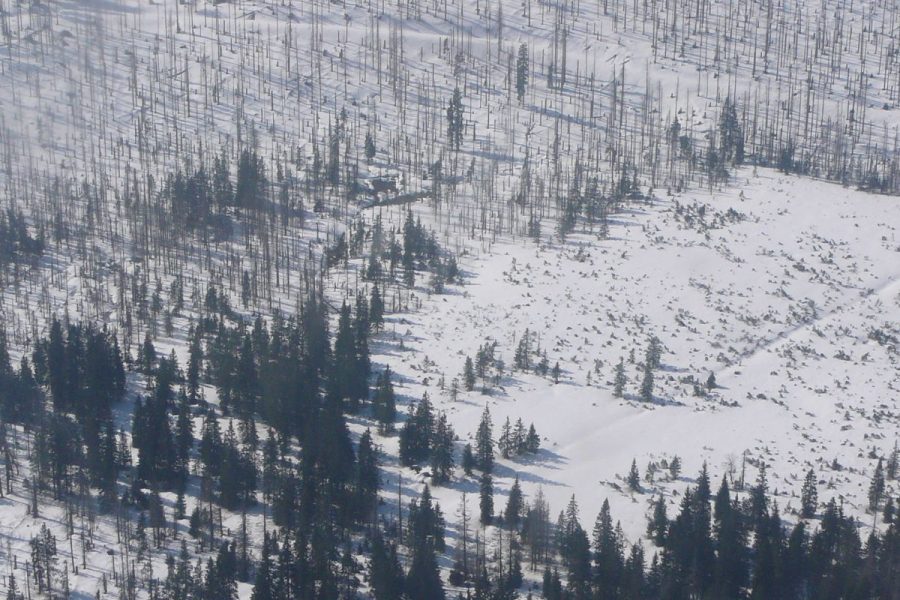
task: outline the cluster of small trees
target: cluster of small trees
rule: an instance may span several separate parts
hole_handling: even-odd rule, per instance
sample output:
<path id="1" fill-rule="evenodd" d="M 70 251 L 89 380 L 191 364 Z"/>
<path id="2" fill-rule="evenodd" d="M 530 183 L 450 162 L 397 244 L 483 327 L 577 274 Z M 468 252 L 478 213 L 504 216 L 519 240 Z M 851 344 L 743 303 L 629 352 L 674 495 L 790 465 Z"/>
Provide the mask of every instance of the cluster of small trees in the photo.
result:
<path id="1" fill-rule="evenodd" d="M 29 229 L 25 216 L 19 211 L 8 208 L 5 212 L 0 210 L 0 268 L 4 268 L 10 264 L 24 263 L 29 264 L 42 255 L 45 247 L 44 232 L 39 229 L 35 235 Z"/>
<path id="2" fill-rule="evenodd" d="M 450 478 L 454 464 L 454 443 L 456 436 L 448 421 L 446 413 L 440 412 L 435 418 L 427 392 L 420 401 L 411 405 L 409 411 L 409 416 L 401 428 L 399 438 L 401 463 L 410 466 L 428 462 L 432 470 L 431 476 L 434 484 L 446 483 Z"/>
<path id="3" fill-rule="evenodd" d="M 525 372 L 532 371 L 542 376 L 546 376 L 551 370 L 549 360 L 545 351 L 541 349 L 536 333 L 527 328 L 520 339 L 515 351 L 513 362 L 515 368 Z M 558 361 L 552 370 L 554 380 L 558 383 L 559 373 L 559 366 Z"/>
<path id="4" fill-rule="evenodd" d="M 652 336 L 649 341 L 642 366 L 642 374 L 638 397 L 645 402 L 652 402 L 654 398 L 654 383 L 655 371 L 661 365 L 662 346 L 660 341 L 656 336 Z M 614 397 L 621 398 L 625 396 L 625 390 L 628 380 L 624 359 L 620 359 L 614 368 L 613 393 Z M 634 362 L 633 353 L 630 361 Z"/>
<path id="5" fill-rule="evenodd" d="M 397 275 L 398 267 L 402 267 L 402 282 L 411 289 L 415 284 L 417 271 L 428 270 L 433 274 L 429 283 L 432 290 L 438 293 L 443 292 L 445 284 L 458 281 L 459 271 L 455 258 L 451 255 L 444 257 L 432 231 L 428 230 L 419 219 L 415 219 L 411 211 L 407 211 L 402 230 L 402 240 L 398 240 L 397 232 L 392 229 L 387 236 L 384 230 L 380 213 L 375 219 L 371 227 L 367 228 L 362 221 L 356 222 L 352 229 L 353 233 L 347 250 L 351 256 L 360 256 L 364 254 L 365 240 L 369 239 L 369 251 L 363 276 L 370 281 L 383 283 Z"/>
<path id="6" fill-rule="evenodd" d="M 508 416 L 501 430 L 500 436 L 498 440 L 498 447 L 503 457 L 508 459 L 512 456 L 521 456 L 527 454 L 533 454 L 537 453 L 540 447 L 540 439 L 532 422 L 526 431 L 526 429 L 521 418 L 518 418 L 512 427 Z"/>

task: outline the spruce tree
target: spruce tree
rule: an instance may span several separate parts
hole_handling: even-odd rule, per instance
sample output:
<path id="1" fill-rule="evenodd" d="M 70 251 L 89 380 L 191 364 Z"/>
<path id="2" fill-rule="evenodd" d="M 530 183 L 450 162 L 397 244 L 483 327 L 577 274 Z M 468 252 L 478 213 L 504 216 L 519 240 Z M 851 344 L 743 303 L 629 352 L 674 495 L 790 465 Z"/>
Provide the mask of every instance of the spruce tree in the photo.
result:
<path id="1" fill-rule="evenodd" d="M 253 590 L 251 596 L 251 600 L 275 600 L 273 585 L 272 563 L 270 554 L 271 546 L 269 535 L 265 533 L 263 541 L 260 562 L 257 568 L 255 577 Z"/>
<path id="2" fill-rule="evenodd" d="M 372 541 L 371 559 L 369 570 L 369 578 L 372 594 L 375 600 L 396 600 L 402 597 L 404 579 L 396 552 L 396 546 L 386 543 L 379 529 L 376 529 Z"/>
<path id="3" fill-rule="evenodd" d="M 649 342 L 645 359 L 645 364 L 649 365 L 649 367 L 652 371 L 660 367 L 661 361 L 662 348 L 660 341 L 657 336 L 652 336 Z"/>
<path id="4" fill-rule="evenodd" d="M 654 376 L 653 371 L 648 362 L 644 367 L 643 376 L 640 389 L 640 397 L 642 401 L 647 402 L 653 401 Z"/>
<path id="5" fill-rule="evenodd" d="M 382 435 L 393 430 L 396 417 L 396 403 L 394 390 L 391 378 L 391 371 L 388 365 L 383 372 L 378 376 L 376 383 L 376 391 L 373 399 L 374 411 L 374 415 L 379 425 L 379 431 Z"/>
<path id="6" fill-rule="evenodd" d="M 466 443 L 463 449 L 461 465 L 466 475 L 471 476 L 474 470 L 477 466 L 477 462 L 473 453 L 471 444 Z"/>
<path id="7" fill-rule="evenodd" d="M 369 303 L 369 316 L 372 327 L 375 330 L 379 330 L 382 328 L 384 321 L 384 312 L 385 308 L 379 287 L 377 284 L 373 285 Z"/>
<path id="8" fill-rule="evenodd" d="M 412 557 L 405 581 L 405 591 L 409 598 L 424 598 L 442 600 L 445 596 L 435 553 L 444 550 L 443 534 L 444 524 L 438 507 L 432 505 L 430 491 L 426 485 L 419 500 L 411 505 L 409 519 L 409 546 Z"/>
<path id="9" fill-rule="evenodd" d="M 593 529 L 592 542 L 594 557 L 594 581 L 599 597 L 607 598 L 616 596 L 624 563 L 619 539 L 614 528 L 608 500 L 604 500 Z"/>
<path id="10" fill-rule="evenodd" d="M 493 486 L 492 477 L 489 471 L 482 472 L 479 486 L 480 492 L 480 520 L 482 524 L 489 525 L 493 518 L 494 505 L 493 504 Z"/>
<path id="11" fill-rule="evenodd" d="M 376 154 L 376 148 L 374 138 L 371 131 L 367 131 L 365 138 L 364 151 L 367 162 L 371 163 Z"/>
<path id="12" fill-rule="evenodd" d="M 357 450 L 356 471 L 354 485 L 356 494 L 356 503 L 355 510 L 357 519 L 362 523 L 368 522 L 374 516 L 378 501 L 378 493 L 379 481 L 377 452 L 372 439 L 371 432 L 367 429 L 360 438 Z"/>
<path id="13" fill-rule="evenodd" d="M 883 464 L 883 459 L 879 457 L 872 479 L 868 493 L 869 510 L 873 512 L 877 511 L 883 496 L 885 489 L 885 484 Z"/>
<path id="14" fill-rule="evenodd" d="M 453 443 L 455 436 L 452 428 L 449 424 L 446 413 L 441 412 L 436 422 L 431 449 L 432 481 L 436 484 L 442 484 L 447 482 L 450 478 L 454 464 L 453 455 Z"/>
<path id="15" fill-rule="evenodd" d="M 526 44 L 522 43 L 519 47 L 516 65 L 516 87 L 517 97 L 520 103 L 524 101 L 529 72 L 529 63 L 528 48 Z"/>
<path id="16" fill-rule="evenodd" d="M 505 521 L 510 530 L 517 530 L 521 520 L 524 504 L 523 495 L 519 483 L 519 477 L 516 475 L 513 486 L 511 488 L 508 497 L 506 507 L 504 511 Z"/>
<path id="17" fill-rule="evenodd" d="M 668 525 L 668 521 L 665 498 L 661 495 L 653 502 L 653 511 L 651 519 L 648 524 L 647 534 L 657 546 L 663 546 L 665 542 Z"/>
<path id="18" fill-rule="evenodd" d="M 492 436 L 492 424 L 489 410 L 486 405 L 479 425 L 476 434 L 476 458 L 478 468 L 484 472 L 489 473 L 493 470 L 494 450 L 494 444 Z"/>
<path id="19" fill-rule="evenodd" d="M 627 483 L 630 490 L 634 492 L 640 492 L 641 488 L 640 483 L 640 477 L 638 469 L 636 464 L 636 460 L 634 458 L 627 477 Z"/>
<path id="20" fill-rule="evenodd" d="M 447 110 L 448 132 L 449 146 L 455 150 L 459 150 L 461 146 L 463 135 L 463 109 L 461 92 L 457 86 L 453 92 Z"/>
<path id="21" fill-rule="evenodd" d="M 528 440 L 528 434 L 520 417 L 516 421 L 512 436 L 512 451 L 517 455 L 524 455 L 528 450 L 527 444 Z"/>
<path id="22" fill-rule="evenodd" d="M 527 452 L 534 454 L 538 452 L 540 448 L 540 438 L 537 433 L 533 424 L 534 423 L 530 424 L 528 433 L 526 437 L 525 447 Z"/>
<path id="23" fill-rule="evenodd" d="M 625 373 L 624 360 L 620 358 L 620 360 L 615 369 L 614 386 L 614 397 L 618 398 L 622 398 L 624 394 L 624 390 L 627 383 L 627 378 Z"/>
<path id="24" fill-rule="evenodd" d="M 463 372 L 463 378 L 464 386 L 466 391 L 473 391 L 475 387 L 476 377 L 472 358 L 467 356 L 465 362 Z"/>
<path id="25" fill-rule="evenodd" d="M 500 450 L 503 458 L 508 459 L 510 456 L 511 451 L 515 451 L 512 447 L 512 431 L 509 417 L 507 417 L 501 430 L 501 434 L 498 443 L 498 447 Z"/>
<path id="26" fill-rule="evenodd" d="M 816 477 L 814 469 L 810 468 L 807 473 L 801 491 L 801 516 L 804 518 L 812 518 L 816 512 L 818 495 L 817 497 Z"/>
<path id="27" fill-rule="evenodd" d="M 900 449 L 896 441 L 886 464 L 886 478 L 892 480 L 897 479 L 900 474 Z"/>

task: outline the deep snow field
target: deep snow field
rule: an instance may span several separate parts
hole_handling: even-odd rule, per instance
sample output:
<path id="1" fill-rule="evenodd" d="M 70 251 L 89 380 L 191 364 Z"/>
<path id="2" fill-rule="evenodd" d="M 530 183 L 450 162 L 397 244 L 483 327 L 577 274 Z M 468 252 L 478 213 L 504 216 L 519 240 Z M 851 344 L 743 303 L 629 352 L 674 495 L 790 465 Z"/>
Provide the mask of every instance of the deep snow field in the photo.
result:
<path id="1" fill-rule="evenodd" d="M 814 468 L 822 485 L 820 499 L 843 498 L 845 508 L 870 523 L 864 507 L 873 464 L 868 452 L 889 453 L 900 430 L 900 369 L 896 348 L 871 339 L 876 328 L 895 337 L 900 325 L 900 208 L 894 198 L 868 195 L 829 184 L 749 168 L 739 173 L 740 188 L 716 193 L 696 192 L 661 198 L 618 215 L 606 241 L 584 232 L 559 243 L 496 243 L 489 252 L 463 263 L 471 278 L 448 294 L 428 298 L 417 313 L 392 318 L 384 350 L 377 358 L 406 380 L 401 393 L 418 399 L 426 390 L 438 409 L 446 410 L 461 437 L 475 432 L 485 405 L 490 408 L 496 431 L 507 417 L 534 423 L 544 442 L 538 459 L 502 461 L 494 489 L 507 490 L 517 473 L 527 494 L 542 488 L 554 511 L 562 509 L 573 493 L 589 523 L 606 498 L 632 543 L 645 531 L 649 502 L 661 492 L 677 507 L 678 495 L 706 462 L 716 485 L 733 461 L 739 474 L 743 453 L 755 465 L 765 463 L 773 496 L 786 518 L 799 509 L 799 489 L 807 469 Z M 562 372 L 559 384 L 532 374 L 513 373 L 487 392 L 463 392 L 452 403 L 448 385 L 483 342 L 494 339 L 507 366 L 525 329 L 537 334 L 552 364 L 558 359 Z M 640 369 L 628 361 L 631 350 L 640 363 L 650 336 L 659 336 L 664 349 L 653 406 L 639 401 Z M 624 479 L 634 458 L 643 476 L 647 463 L 678 455 L 685 466 L 679 482 L 661 475 L 640 494 L 628 493 Z M 628 381 L 624 399 L 613 398 L 614 366 L 624 357 Z M 714 372 L 718 386 L 708 397 L 695 397 L 687 376 L 703 383 Z M 434 492 L 449 509 L 460 503 L 458 489 L 439 489 Z M 692 210 L 692 222 L 679 215 L 676 205 Z M 747 466 L 747 483 L 755 480 L 757 468 Z M 443 375 L 446 390 L 436 387 Z M 843 469 L 831 469 L 834 458 Z"/>
<path id="2" fill-rule="evenodd" d="M 607 236 L 581 222 L 564 239 L 556 234 L 554 206 L 534 199 L 544 221 L 539 241 L 524 234 L 528 215 L 510 203 L 526 165 L 549 183 L 558 156 L 568 166 L 583 145 L 602 149 L 584 161 L 601 169 L 615 162 L 606 144 L 618 133 L 609 114 L 618 93 L 626 100 L 626 123 L 659 132 L 675 115 L 697 135 L 715 124 L 720 101 L 730 92 L 747 103 L 767 95 L 783 110 L 799 92 L 781 88 L 787 73 L 807 65 L 821 86 L 817 109 L 845 119 L 848 98 L 863 94 L 870 142 L 894 135 L 894 80 L 871 74 L 860 92 L 861 55 L 876 56 L 875 34 L 849 40 L 836 76 L 826 59 L 807 60 L 796 47 L 766 72 L 736 54 L 717 63 L 705 49 L 729 17 L 723 3 L 713 3 L 711 26 L 674 54 L 651 46 L 647 30 L 615 28 L 596 3 L 572 3 L 580 13 L 568 35 L 570 88 L 551 90 L 537 65 L 552 53 L 554 12 L 550 3 L 503 3 L 501 34 L 495 8 L 482 0 L 432 3 L 418 16 L 408 3 L 274 2 L 218 5 L 94 0 L 57 3 L 0 3 L 4 40 L 0 53 L 0 142 L 3 146 L 0 207 L 55 213 L 75 230 L 86 226 L 86 210 L 106 207 L 88 246 L 52 247 L 21 286 L 0 288 L 0 316 L 8 328 L 15 360 L 42 334 L 52 314 L 76 314 L 117 325 L 125 318 L 116 309 L 120 273 L 154 265 L 166 289 L 175 274 L 139 254 L 138 226 L 121 215 L 123 188 L 147 172 L 161 179 L 199 142 L 209 154 L 232 153 L 251 138 L 268 160 L 300 178 L 312 160 L 314 140 L 332 127 L 341 108 L 347 110 L 347 156 L 358 157 L 366 132 L 374 132 L 379 153 L 359 176 L 399 175 L 401 192 L 434 191 L 424 172 L 439 158 L 446 167 L 445 201 L 381 207 L 330 197 L 327 211 L 313 215 L 304 196 L 307 219 L 277 242 L 289 278 L 245 313 L 292 311 L 301 296 L 300 272 L 355 218 L 401 225 L 408 205 L 458 257 L 464 280 L 435 295 L 421 283 L 414 291 L 390 290 L 407 309 L 390 314 L 372 349 L 375 372 L 388 365 L 397 376 L 398 412 L 427 392 L 437 408 L 446 412 L 462 443 L 471 440 L 486 405 L 497 435 L 506 417 L 534 424 L 543 442 L 537 456 L 496 461 L 495 505 L 499 511 L 516 475 L 530 498 L 541 488 L 555 517 L 574 494 L 588 529 L 605 498 L 631 543 L 643 536 L 651 500 L 663 494 L 673 515 L 681 495 L 706 461 L 715 487 L 726 472 L 751 484 L 765 463 L 771 493 L 788 523 L 796 519 L 801 481 L 809 467 L 818 472 L 820 503 L 838 497 L 864 530 L 873 524 L 865 500 L 876 456 L 888 455 L 900 432 L 900 200 L 767 169 L 739 168 L 722 187 L 676 191 L 670 181 L 642 186 L 648 199 L 625 202 L 611 217 Z M 6 574 L 43 521 L 64 537 L 65 511 L 46 500 L 39 521 L 26 515 L 29 500 L 21 487 L 0 501 L 0 572 Z M 204 283 L 218 279 L 238 306 L 239 282 L 221 276 L 235 262 L 251 270 L 262 262 L 260 247 L 239 233 L 184 273 L 200 297 Z M 404 503 L 418 496 L 428 477 L 397 465 L 397 436 L 375 436 L 383 451 L 382 512 L 394 513 L 400 473 Z M 118 548 L 112 516 L 100 516 L 96 545 L 78 576 L 70 575 L 71 589 L 93 598 Z M 451 385 L 481 344 L 494 341 L 507 371 L 451 399 Z M 431 489 L 444 508 L 452 557 L 463 490 L 468 493 L 470 515 L 477 514 L 478 483 L 457 468 L 450 484 Z M 512 369 L 514 351 L 527 328 L 561 373 L 559 381 Z M 455 84 L 464 88 L 468 127 L 460 154 L 444 147 L 444 108 Z M 649 464 L 678 456 L 684 466 L 674 482 L 662 470 L 637 493 L 628 492 L 624 477 L 634 459 L 643 477 Z M 651 403 L 639 400 L 641 363 L 652 335 L 664 348 Z M 363 258 L 328 273 L 327 295 L 338 306 L 359 279 Z M 517 46 L 528 43 L 534 71 L 524 103 L 516 103 L 511 75 Z M 186 357 L 190 310 L 174 321 L 174 334 L 156 333 L 159 352 Z M 797 2 L 784 19 L 822 23 L 840 2 Z M 847 8 L 848 30 L 886 13 L 886 2 Z M 132 373 L 128 399 L 116 407 L 117 424 L 128 429 L 133 396 L 145 383 Z M 44 194 L 56 176 L 67 177 L 75 192 L 64 201 Z M 613 397 L 614 368 L 623 359 L 628 381 L 623 399 Z M 259 509 L 248 514 L 248 530 L 258 544 L 264 517 Z M 240 527 L 240 515 L 225 512 L 223 525 L 233 533 Z M 706 396 L 693 393 L 713 373 L 717 386 Z M 361 416 L 350 421 L 355 436 L 372 424 Z M 164 551 L 153 558 L 156 576 L 165 575 Z M 88 182 L 95 191 L 81 195 L 74 182 Z M 215 388 L 204 386 L 205 399 L 216 403 Z M 466 25 L 451 27 L 447 11 Z M 627 65 L 625 82 L 612 83 Z"/>

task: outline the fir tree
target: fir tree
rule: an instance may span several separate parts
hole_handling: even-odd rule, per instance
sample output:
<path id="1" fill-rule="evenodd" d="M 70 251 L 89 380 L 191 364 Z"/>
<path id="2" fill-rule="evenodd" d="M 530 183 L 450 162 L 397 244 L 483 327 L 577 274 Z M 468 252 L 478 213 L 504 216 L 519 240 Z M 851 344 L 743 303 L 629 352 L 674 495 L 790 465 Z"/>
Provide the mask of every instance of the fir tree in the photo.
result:
<path id="1" fill-rule="evenodd" d="M 677 480 L 681 472 L 681 459 L 676 454 L 669 463 L 669 472 L 671 481 Z"/>
<path id="2" fill-rule="evenodd" d="M 466 443 L 463 449 L 461 465 L 466 475 L 471 476 L 474 470 L 477 466 L 477 462 L 473 453 L 471 444 Z"/>
<path id="3" fill-rule="evenodd" d="M 814 469 L 810 468 L 807 473 L 801 491 L 801 516 L 804 518 L 812 518 L 816 512 L 818 495 L 817 497 L 816 477 Z"/>
<path id="4" fill-rule="evenodd" d="M 441 412 L 436 423 L 433 438 L 431 450 L 432 481 L 436 484 L 442 484 L 447 482 L 450 478 L 454 464 L 453 455 L 453 443 L 455 436 L 452 428 L 449 424 L 446 413 Z"/>
<path id="5" fill-rule="evenodd" d="M 624 360 L 620 358 L 620 360 L 615 369 L 614 386 L 614 397 L 618 398 L 622 398 L 624 394 L 624 390 L 627 383 L 624 364 Z"/>
<path id="6" fill-rule="evenodd" d="M 511 424 L 508 416 L 507 417 L 501 430 L 501 434 L 498 443 L 498 448 L 500 449 L 502 457 L 506 459 L 510 458 L 510 452 L 516 450 L 513 448 Z"/>
<path id="7" fill-rule="evenodd" d="M 517 529 L 520 523 L 524 506 L 523 495 L 519 483 L 519 478 L 517 474 L 513 485 L 510 490 L 504 514 L 506 524 L 513 531 Z"/>
<path id="8" fill-rule="evenodd" d="M 412 557 L 405 582 L 405 589 L 408 597 L 442 600 L 445 594 L 437 563 L 436 553 L 444 550 L 443 530 L 445 525 L 438 506 L 432 505 L 430 491 L 426 485 L 418 502 L 411 503 L 409 519 L 409 546 Z"/>
<path id="9" fill-rule="evenodd" d="M 377 453 L 373 443 L 370 431 L 367 429 L 360 438 L 357 450 L 356 471 L 354 483 L 356 495 L 356 517 L 361 522 L 368 522 L 374 514 L 377 506 L 379 481 Z"/>
<path id="10" fill-rule="evenodd" d="M 364 149 L 365 155 L 367 162 L 371 163 L 376 154 L 376 148 L 374 138 L 371 131 L 367 131 L 365 138 L 365 145 Z"/>
<path id="11" fill-rule="evenodd" d="M 660 367 L 661 361 L 662 348 L 660 341 L 656 336 L 652 336 L 649 342 L 645 359 L 645 364 L 649 365 L 649 367 L 652 371 Z"/>
<path id="12" fill-rule="evenodd" d="M 256 571 L 253 590 L 251 596 L 251 600 L 275 600 L 275 593 L 273 587 L 273 567 L 270 554 L 271 550 L 271 543 L 269 535 L 265 533 L 263 541 L 261 553 L 261 559 Z"/>
<path id="13" fill-rule="evenodd" d="M 388 365 L 383 372 L 378 376 L 376 384 L 376 389 L 373 401 L 375 417 L 379 425 L 379 432 L 383 434 L 387 433 L 393 430 L 396 417 L 396 403 L 394 390 L 391 378 L 391 371 Z"/>
<path id="14" fill-rule="evenodd" d="M 463 378 L 464 386 L 466 391 L 473 391 L 475 386 L 476 377 L 472 358 L 467 356 L 465 362 L 463 372 Z"/>
<path id="15" fill-rule="evenodd" d="M 898 475 L 900 472 L 900 449 L 898 445 L 896 441 L 886 464 L 886 477 L 891 480 L 897 479 Z"/>
<path id="16" fill-rule="evenodd" d="M 482 524 L 489 525 L 493 518 L 494 505 L 493 504 L 493 486 L 492 477 L 489 471 L 482 472 L 479 486 L 480 488 L 480 520 Z"/>
<path id="17" fill-rule="evenodd" d="M 869 510 L 873 512 L 877 511 L 883 496 L 885 489 L 885 484 L 883 464 L 883 459 L 879 458 L 870 485 L 868 493 Z"/>
<path id="18" fill-rule="evenodd" d="M 402 597 L 404 580 L 395 546 L 388 544 L 384 539 L 380 531 L 376 528 L 372 541 L 371 558 L 369 572 L 369 579 L 374 600 L 396 600 Z"/>
<path id="19" fill-rule="evenodd" d="M 461 92 L 457 86 L 453 92 L 452 96 L 447 109 L 448 133 L 449 144 L 452 149 L 456 150 L 460 150 L 463 134 L 463 109 Z"/>
<path id="20" fill-rule="evenodd" d="M 534 423 L 530 424 L 528 433 L 526 437 L 525 447 L 527 452 L 534 454 L 538 452 L 540 448 L 540 438 L 537 433 L 533 424 Z"/>
<path id="21" fill-rule="evenodd" d="M 526 44 L 522 43 L 519 47 L 516 65 L 516 87 L 517 97 L 520 103 L 524 101 L 529 72 L 529 63 L 528 48 Z"/>
<path id="22" fill-rule="evenodd" d="M 636 464 L 636 460 L 633 460 L 629 473 L 627 477 L 627 483 L 630 490 L 634 492 L 641 492 L 640 477 L 638 469 Z"/>
<path id="23" fill-rule="evenodd" d="M 527 446 L 528 440 L 528 434 L 520 417 L 516 421 L 511 440 L 512 450 L 517 455 L 522 455 L 529 451 Z"/>
<path id="24" fill-rule="evenodd" d="M 492 436 L 492 424 L 489 410 L 486 405 L 479 425 L 476 434 L 476 459 L 478 468 L 484 472 L 489 473 L 493 470 L 494 450 L 494 444 Z"/>
<path id="25" fill-rule="evenodd" d="M 648 362 L 644 367 L 643 376 L 640 389 L 640 397 L 642 401 L 647 402 L 653 401 L 654 376 L 653 371 Z"/>
<path id="26" fill-rule="evenodd" d="M 372 290 L 369 302 L 370 320 L 373 330 L 379 330 L 382 328 L 384 321 L 384 304 L 378 284 L 372 286 Z"/>
<path id="27" fill-rule="evenodd" d="M 592 538 L 592 545 L 594 557 L 594 581 L 599 597 L 606 598 L 617 596 L 624 563 L 620 542 L 613 524 L 608 501 L 605 499 L 595 522 Z"/>
<path id="28" fill-rule="evenodd" d="M 651 519 L 648 524 L 647 534 L 657 546 L 664 546 L 668 527 L 668 521 L 665 498 L 661 495 L 653 502 L 653 511 Z"/>

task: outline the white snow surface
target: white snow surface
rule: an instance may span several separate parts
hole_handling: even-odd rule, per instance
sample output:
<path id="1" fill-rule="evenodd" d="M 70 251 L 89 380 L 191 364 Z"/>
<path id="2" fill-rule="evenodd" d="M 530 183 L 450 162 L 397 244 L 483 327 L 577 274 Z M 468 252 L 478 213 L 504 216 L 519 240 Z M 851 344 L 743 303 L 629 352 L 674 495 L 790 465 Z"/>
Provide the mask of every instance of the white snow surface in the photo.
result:
<path id="1" fill-rule="evenodd" d="M 737 169 L 723 191 L 654 191 L 647 202 L 625 203 L 605 238 L 581 225 L 562 241 L 556 236 L 549 207 L 539 243 L 523 236 L 525 213 L 498 234 L 474 233 L 482 205 L 502 213 L 518 182 L 529 146 L 532 169 L 547 174 L 554 134 L 560 132 L 564 161 L 579 142 L 607 125 L 582 117 L 593 97 L 584 91 L 552 92 L 535 65 L 549 48 L 554 15 L 548 3 L 533 2 L 530 24 L 518 3 L 503 3 L 503 58 L 497 58 L 496 2 L 447 2 L 449 12 L 463 14 L 464 30 L 449 27 L 438 2 L 418 16 L 390 3 L 286 2 L 225 4 L 95 1 L 3 5 L 4 46 L 0 47 L 0 136 L 10 155 L 0 173 L 3 207 L 58 209 L 72 227 L 84 225 L 84 197 L 58 207 L 25 182 L 32 173 L 83 178 L 96 167 L 98 191 L 109 211 L 93 248 L 53 248 L 19 289 L 0 289 L 0 314 L 13 330 L 14 356 L 26 351 L 54 312 L 119 323 L 117 271 L 86 268 L 99 256 L 132 273 L 136 242 L 114 208 L 129 168 L 162 175 L 178 164 L 179 153 L 202 138 L 207 147 L 232 149 L 252 135 L 267 158 L 300 168 L 313 155 L 308 141 L 346 107 L 354 152 L 374 130 L 380 153 L 362 176 L 403 173 L 405 192 L 429 187 L 421 172 L 440 157 L 461 181 L 441 207 L 424 202 L 412 206 L 445 247 L 459 253 L 464 280 L 438 296 L 421 285 L 412 294 L 391 290 L 410 310 L 388 315 L 386 329 L 371 346 L 376 370 L 388 365 L 397 375 L 402 407 L 427 392 L 437 408 L 446 411 L 462 445 L 472 437 L 485 406 L 490 408 L 496 436 L 506 417 L 535 424 L 543 445 L 538 456 L 498 461 L 494 484 L 498 511 L 516 474 L 529 498 L 541 487 L 555 516 L 574 494 L 588 529 L 605 498 L 632 543 L 643 535 L 650 500 L 661 493 L 674 505 L 706 461 L 715 486 L 729 467 L 745 458 L 748 485 L 765 462 L 772 496 L 788 521 L 795 520 L 800 484 L 809 467 L 818 472 L 820 502 L 836 496 L 865 529 L 874 522 L 865 501 L 875 455 L 884 456 L 900 436 L 900 357 L 897 346 L 873 340 L 873 331 L 900 338 L 900 200 L 764 169 Z M 688 45 L 687 55 L 655 56 L 645 31 L 616 29 L 595 3 L 579 3 L 577 25 L 569 34 L 571 79 L 585 85 L 586 69 L 598 73 L 597 116 L 609 110 L 611 77 L 628 64 L 625 88 L 632 111 L 648 94 L 658 105 L 657 126 L 674 113 L 700 131 L 715 121 L 718 102 L 728 88 L 740 93 L 783 84 L 784 72 L 806 63 L 802 54 L 755 78 L 746 64 L 713 66 L 711 57 Z M 62 557 L 69 560 L 63 507 L 44 501 L 40 520 L 27 516 L 28 497 L 20 482 L 14 495 L 0 499 L 0 573 L 9 572 L 13 555 L 28 556 L 28 540 L 46 521 L 60 537 Z M 316 252 L 354 215 L 401 224 L 406 207 L 365 208 L 340 206 L 286 235 L 291 271 L 298 272 L 310 247 Z M 480 344 L 494 340 L 508 369 L 498 384 L 450 398 L 450 384 Z M 118 550 L 112 518 L 102 516 L 87 568 L 69 577 L 74 590 L 93 597 Z M 426 476 L 397 466 L 397 437 L 375 437 L 383 450 L 383 512 L 395 512 L 397 475 L 404 476 L 404 503 L 417 496 Z M 551 364 L 560 363 L 561 382 L 511 370 L 516 345 L 526 328 L 537 334 Z M 459 157 L 444 148 L 444 104 L 455 84 L 466 90 L 467 140 Z M 462 491 L 469 492 L 469 514 L 477 513 L 477 483 L 457 469 L 450 485 L 433 488 L 447 518 L 453 547 Z M 198 291 L 232 259 L 256 265 L 239 237 L 189 273 Z M 524 106 L 517 105 L 506 65 L 521 41 L 528 43 L 535 69 Z M 639 493 L 628 492 L 624 479 L 633 459 L 643 475 L 649 462 L 682 458 L 682 476 L 674 482 L 661 473 Z M 640 366 L 649 337 L 656 335 L 664 347 L 653 404 L 639 401 Z M 895 133 L 887 81 L 873 77 L 867 86 L 869 115 L 886 139 Z M 822 84 L 827 108 L 845 100 L 863 65 L 849 51 L 840 75 Z M 364 267 L 358 259 L 330 274 L 328 295 L 339 304 Z M 266 315 L 296 306 L 300 284 L 296 276 L 256 309 Z M 169 337 L 160 331 L 157 349 L 185 357 L 189 310 Z M 836 2 L 790 2 L 809 24 L 827 19 Z M 399 90 L 390 87 L 388 47 L 403 41 Z M 848 12 L 848 29 L 859 24 L 885 3 L 861 2 Z M 613 369 L 624 358 L 628 377 L 625 399 L 612 397 Z M 689 377 L 703 383 L 712 372 L 719 386 L 707 397 L 695 397 Z M 248 523 L 257 547 L 262 536 L 262 513 L 254 511 Z M 117 409 L 117 422 L 128 429 L 132 394 Z M 224 527 L 236 532 L 241 516 L 225 512 Z M 350 423 L 355 436 L 373 423 L 361 416 Z M 164 551 L 155 553 L 155 575 L 165 576 Z M 846 43 L 865 52 L 875 35 Z M 236 307 L 239 282 L 223 281 Z M 461 180 L 472 160 L 475 180 Z M 469 53 L 458 63 L 449 46 Z M 421 122 L 431 137 L 416 137 Z M 829 64 L 814 63 L 818 78 Z M 144 383 L 132 375 L 132 392 Z"/>

